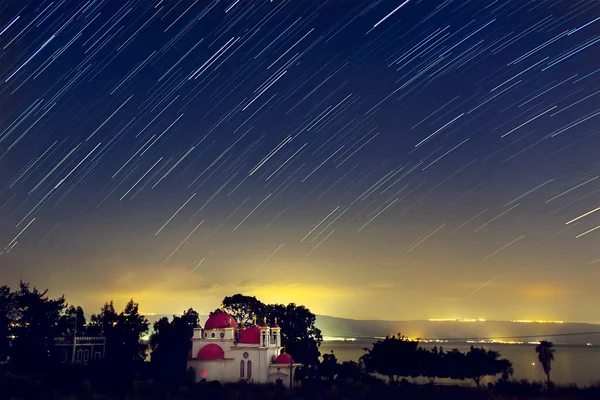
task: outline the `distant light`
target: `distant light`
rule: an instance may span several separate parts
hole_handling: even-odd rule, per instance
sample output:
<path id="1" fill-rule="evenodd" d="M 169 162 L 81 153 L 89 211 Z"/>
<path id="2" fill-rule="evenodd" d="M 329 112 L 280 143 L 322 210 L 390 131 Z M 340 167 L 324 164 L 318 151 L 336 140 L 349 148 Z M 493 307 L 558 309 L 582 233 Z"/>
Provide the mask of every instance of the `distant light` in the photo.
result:
<path id="1" fill-rule="evenodd" d="M 510 322 L 517 323 L 538 323 L 557 324 L 562 324 L 565 322 L 563 321 L 554 321 L 536 320 L 513 320 Z"/>
<path id="2" fill-rule="evenodd" d="M 204 377 L 206 377 L 208 373 L 206 369 L 204 369 L 203 371 L 202 369 L 201 375 Z"/>
<path id="3" fill-rule="evenodd" d="M 592 343 L 586 343 L 587 346 L 592 346 Z"/>
<path id="4" fill-rule="evenodd" d="M 358 340 L 356 338 L 342 337 L 338 337 L 324 336 L 322 340 L 325 341 L 354 341 Z"/>
<path id="5" fill-rule="evenodd" d="M 472 319 L 452 318 L 440 318 L 438 319 L 429 319 L 430 322 L 486 322 L 486 319 L 481 318 L 477 319 Z"/>
<path id="6" fill-rule="evenodd" d="M 532 361 L 531 366 L 535 366 L 535 362 L 533 362 Z"/>

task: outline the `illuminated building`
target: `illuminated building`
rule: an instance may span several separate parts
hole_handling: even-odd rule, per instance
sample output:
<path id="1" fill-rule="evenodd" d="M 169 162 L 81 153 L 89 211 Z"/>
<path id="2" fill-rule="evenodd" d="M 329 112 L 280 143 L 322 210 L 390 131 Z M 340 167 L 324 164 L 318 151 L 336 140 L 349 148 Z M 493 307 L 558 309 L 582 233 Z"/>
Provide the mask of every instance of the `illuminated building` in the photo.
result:
<path id="1" fill-rule="evenodd" d="M 103 359 L 105 356 L 105 351 L 106 337 L 60 337 L 55 339 L 55 346 L 60 353 L 59 354 L 60 360 L 66 362 L 86 363 L 89 361 Z"/>
<path id="2" fill-rule="evenodd" d="M 281 331 L 276 322 L 272 327 L 267 326 L 266 319 L 259 327 L 254 319 L 253 325 L 246 327 L 238 327 L 237 322 L 228 314 L 224 312 L 217 312 L 207 319 L 204 328 L 198 327 L 194 328 L 192 340 L 192 348 L 188 359 L 187 366 L 195 371 L 195 381 L 205 379 L 209 381 L 230 382 L 246 381 L 256 383 L 274 383 L 290 387 L 295 369 L 302 365 L 294 362 L 291 356 L 287 354 L 281 345 Z"/>

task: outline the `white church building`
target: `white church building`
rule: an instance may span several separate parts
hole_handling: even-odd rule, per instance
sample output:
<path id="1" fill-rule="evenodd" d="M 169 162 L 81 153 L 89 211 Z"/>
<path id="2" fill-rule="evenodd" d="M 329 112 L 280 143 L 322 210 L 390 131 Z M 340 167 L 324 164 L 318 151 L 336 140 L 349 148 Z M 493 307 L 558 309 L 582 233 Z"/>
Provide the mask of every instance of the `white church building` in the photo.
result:
<path id="1" fill-rule="evenodd" d="M 255 317 L 253 325 L 246 327 L 238 325 L 234 318 L 225 312 L 217 312 L 208 318 L 203 328 L 199 327 L 194 328 L 192 340 L 192 347 L 186 367 L 195 369 L 195 382 L 205 379 L 209 381 L 218 381 L 222 383 L 246 381 L 256 383 L 277 383 L 289 387 L 295 371 L 302 364 L 295 363 L 291 356 L 287 354 L 281 345 L 281 331 L 276 320 L 273 326 L 269 327 L 265 318 L 264 322 L 258 327 Z"/>

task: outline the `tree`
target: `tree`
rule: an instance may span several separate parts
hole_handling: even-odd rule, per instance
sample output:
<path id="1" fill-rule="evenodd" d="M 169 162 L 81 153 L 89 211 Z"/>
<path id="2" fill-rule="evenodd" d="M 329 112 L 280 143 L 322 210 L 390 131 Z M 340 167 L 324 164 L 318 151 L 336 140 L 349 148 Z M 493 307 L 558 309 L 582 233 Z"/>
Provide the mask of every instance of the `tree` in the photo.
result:
<path id="1" fill-rule="evenodd" d="M 455 348 L 450 351 L 443 354 L 442 359 L 442 368 L 445 374 L 448 378 L 456 380 L 462 380 L 466 378 L 466 365 L 465 354 L 461 352 Z"/>
<path id="2" fill-rule="evenodd" d="M 434 346 L 431 350 L 420 348 L 418 349 L 417 358 L 418 358 L 421 372 L 421 376 L 426 377 L 429 379 L 431 385 L 435 384 L 435 379 L 446 377 L 443 356 L 443 349 L 438 350 L 437 346 Z"/>
<path id="3" fill-rule="evenodd" d="M 510 361 L 504 359 L 500 359 L 500 353 L 496 351 L 488 350 L 487 351 L 483 348 L 477 348 L 472 346 L 465 356 L 464 362 L 465 372 L 464 370 L 465 377 L 472 379 L 479 388 L 482 377 L 489 376 L 493 376 L 505 373 L 509 367 L 512 368 Z"/>
<path id="4" fill-rule="evenodd" d="M 384 339 L 374 343 L 372 349 L 364 349 L 367 353 L 361 357 L 360 361 L 364 362 L 367 372 L 380 374 L 388 377 L 390 382 L 398 382 L 399 377 L 420 376 L 419 366 L 417 362 L 417 355 L 418 341 L 408 339 L 400 334 L 388 336 Z"/>
<path id="5" fill-rule="evenodd" d="M 224 310 L 234 317 L 239 324 L 250 323 L 254 315 L 260 319 L 266 317 L 272 324 L 277 317 L 277 322 L 281 329 L 281 335 L 282 345 L 286 347 L 287 352 L 291 354 L 296 362 L 311 366 L 319 366 L 319 347 L 322 341 L 321 331 L 315 326 L 316 316 L 308 308 L 291 303 L 286 306 L 282 304 L 266 305 L 254 297 L 237 294 L 223 299 Z"/>
<path id="6" fill-rule="evenodd" d="M 510 361 L 506 359 L 502 359 L 497 361 L 501 363 L 501 364 L 502 371 L 501 380 L 506 381 L 508 381 L 510 377 L 514 374 L 514 369 L 511 361 Z"/>
<path id="7" fill-rule="evenodd" d="M 126 305 L 124 309 L 118 316 L 115 326 L 115 333 L 119 340 L 118 352 L 116 355 L 121 362 L 128 363 L 144 360 L 147 346 L 140 342 L 141 336 L 149 331 L 149 323 L 145 316 L 139 313 L 139 305 L 131 299 Z"/>
<path id="8" fill-rule="evenodd" d="M 319 365 L 319 358 L 320 354 L 319 349 L 322 339 L 321 331 L 315 326 L 316 316 L 306 307 L 291 303 L 286 306 L 279 304 L 266 306 L 267 314 L 267 319 L 273 321 L 277 318 L 277 322 L 281 329 L 281 334 L 282 344 L 293 357 L 296 362 L 304 364 L 308 366 L 315 366 Z"/>
<path id="9" fill-rule="evenodd" d="M 40 292 L 35 287 L 31 290 L 29 284 L 20 282 L 19 290 L 15 294 L 15 319 L 13 332 L 15 339 L 10 350 L 11 360 L 17 367 L 40 368 L 45 368 L 51 360 L 54 348 L 54 338 L 60 335 L 60 318 L 64 311 L 65 305 L 64 296 L 57 299 L 48 299 L 47 290 Z M 32 359 L 36 362 L 31 363 Z"/>
<path id="10" fill-rule="evenodd" d="M 154 374 L 158 380 L 179 383 L 184 381 L 186 377 L 186 367 L 188 354 L 191 349 L 191 340 L 193 333 L 193 328 L 198 325 L 199 319 L 198 313 L 190 308 L 180 316 L 173 316 L 171 323 L 165 316 L 153 324 L 154 332 L 150 338 L 151 362 Z"/>
<path id="11" fill-rule="evenodd" d="M 336 357 L 332 350 L 331 353 L 323 355 L 323 359 L 320 363 L 318 368 L 321 379 L 332 380 L 338 375 L 339 369 L 339 365 Z"/>
<path id="12" fill-rule="evenodd" d="M 543 340 L 536 346 L 536 353 L 538 354 L 538 358 L 547 377 L 548 387 L 551 384 L 550 377 L 552 362 L 554 359 L 554 352 L 553 343 L 549 341 Z"/>
<path id="13" fill-rule="evenodd" d="M 16 311 L 15 296 L 8 286 L 1 286 L 0 289 L 0 361 L 4 361 L 8 357 L 9 343 L 9 334 L 11 325 L 16 317 Z"/>
<path id="14" fill-rule="evenodd" d="M 343 361 L 339 367 L 339 371 L 338 376 L 341 379 L 349 380 L 354 382 L 358 382 L 362 377 L 364 372 L 362 368 L 361 369 L 362 364 L 354 361 Z"/>
<path id="15" fill-rule="evenodd" d="M 255 297 L 247 296 L 240 294 L 235 294 L 235 295 L 224 298 L 223 303 L 224 310 L 234 318 L 239 325 L 251 325 L 254 316 L 260 319 L 267 315 L 266 310 L 266 305 L 260 301 Z"/>
<path id="16" fill-rule="evenodd" d="M 111 301 L 104 304 L 99 314 L 93 314 L 90 319 L 90 324 L 88 325 L 88 329 L 90 336 L 106 336 L 108 341 L 109 334 L 117 323 L 118 315 L 115 310 L 114 305 L 112 301 Z"/>
<path id="17" fill-rule="evenodd" d="M 72 304 L 61 317 L 60 325 L 62 333 L 71 336 L 77 335 L 78 336 L 86 336 L 86 320 L 84 312 L 81 307 L 74 307 Z"/>

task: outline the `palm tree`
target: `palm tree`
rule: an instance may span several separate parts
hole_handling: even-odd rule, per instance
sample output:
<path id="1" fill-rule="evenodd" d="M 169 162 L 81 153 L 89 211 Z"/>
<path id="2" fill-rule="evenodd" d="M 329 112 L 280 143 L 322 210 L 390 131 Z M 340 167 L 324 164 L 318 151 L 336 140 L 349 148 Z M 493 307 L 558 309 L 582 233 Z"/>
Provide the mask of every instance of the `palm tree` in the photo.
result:
<path id="1" fill-rule="evenodd" d="M 536 352 L 538 355 L 538 359 L 540 362 L 547 377 L 548 386 L 550 386 L 550 374 L 552 361 L 554 360 L 554 354 L 553 343 L 549 341 L 543 340 L 536 346 Z"/>

